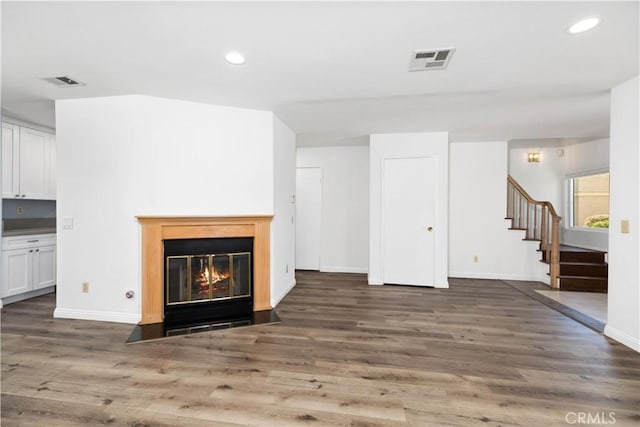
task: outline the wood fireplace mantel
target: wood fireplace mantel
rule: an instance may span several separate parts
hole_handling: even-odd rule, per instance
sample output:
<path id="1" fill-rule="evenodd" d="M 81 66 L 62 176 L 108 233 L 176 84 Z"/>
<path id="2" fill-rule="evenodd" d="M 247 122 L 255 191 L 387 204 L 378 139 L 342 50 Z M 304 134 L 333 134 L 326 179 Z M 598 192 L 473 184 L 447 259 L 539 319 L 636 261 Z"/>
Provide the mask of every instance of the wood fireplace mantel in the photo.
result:
<path id="1" fill-rule="evenodd" d="M 163 240 L 176 239 L 240 237 L 254 237 L 253 255 L 254 259 L 253 311 L 271 310 L 270 299 L 270 224 L 272 216 L 263 216 L 192 217 L 174 216 L 136 216 L 142 227 L 142 315 L 140 324 L 163 323 L 164 307 L 164 265 Z"/>

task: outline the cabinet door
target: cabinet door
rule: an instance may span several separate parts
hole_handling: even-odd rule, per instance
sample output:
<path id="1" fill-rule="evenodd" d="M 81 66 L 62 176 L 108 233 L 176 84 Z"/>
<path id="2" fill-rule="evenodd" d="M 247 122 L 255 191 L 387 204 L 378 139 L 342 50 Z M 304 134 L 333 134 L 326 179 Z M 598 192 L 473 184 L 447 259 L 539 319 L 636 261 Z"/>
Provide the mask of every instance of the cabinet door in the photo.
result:
<path id="1" fill-rule="evenodd" d="M 33 256 L 33 280 L 33 290 L 55 285 L 56 281 L 56 245 L 51 246 L 43 246 L 34 249 Z"/>
<path id="2" fill-rule="evenodd" d="M 32 290 L 32 265 L 33 249 L 21 249 L 21 250 L 2 251 L 2 297 L 6 297 L 26 292 Z"/>
<path id="3" fill-rule="evenodd" d="M 20 181 L 20 195 L 22 198 L 35 199 L 46 199 L 50 198 L 49 179 L 50 153 L 49 134 L 37 130 L 21 127 L 20 130 L 20 168 L 19 173 Z"/>
<path id="4" fill-rule="evenodd" d="M 19 127 L 8 123 L 2 123 L 2 198 L 14 198 L 19 196 Z"/>

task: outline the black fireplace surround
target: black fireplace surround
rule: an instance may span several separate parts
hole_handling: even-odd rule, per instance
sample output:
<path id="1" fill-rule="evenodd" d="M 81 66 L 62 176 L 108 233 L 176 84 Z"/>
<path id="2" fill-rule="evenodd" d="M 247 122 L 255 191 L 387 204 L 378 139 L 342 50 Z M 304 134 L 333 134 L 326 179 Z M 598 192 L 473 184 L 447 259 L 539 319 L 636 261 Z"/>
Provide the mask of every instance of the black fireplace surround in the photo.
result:
<path id="1" fill-rule="evenodd" d="M 253 310 L 253 237 L 248 238 L 217 238 L 164 240 L 164 326 L 184 326 L 212 321 L 235 321 L 252 317 Z"/>

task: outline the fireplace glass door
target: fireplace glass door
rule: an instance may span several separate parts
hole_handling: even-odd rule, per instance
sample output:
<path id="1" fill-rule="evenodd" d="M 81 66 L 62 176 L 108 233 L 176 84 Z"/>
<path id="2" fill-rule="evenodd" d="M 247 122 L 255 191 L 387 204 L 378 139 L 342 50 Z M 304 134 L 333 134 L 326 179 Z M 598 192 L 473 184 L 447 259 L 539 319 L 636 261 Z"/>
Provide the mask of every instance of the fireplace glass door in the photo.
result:
<path id="1" fill-rule="evenodd" d="M 194 303 L 204 301 L 215 301 L 227 299 L 244 298 L 251 296 L 251 252 L 238 252 L 238 253 L 195 255 L 168 256 L 166 266 L 166 295 L 167 305 L 176 305 Z"/>

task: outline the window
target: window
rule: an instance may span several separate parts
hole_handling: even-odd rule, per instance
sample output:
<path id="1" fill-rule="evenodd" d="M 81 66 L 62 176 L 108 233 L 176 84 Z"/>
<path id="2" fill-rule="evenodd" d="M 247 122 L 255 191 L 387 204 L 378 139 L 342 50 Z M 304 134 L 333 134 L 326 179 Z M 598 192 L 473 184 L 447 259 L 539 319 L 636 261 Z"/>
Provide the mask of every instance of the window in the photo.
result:
<path id="1" fill-rule="evenodd" d="M 609 173 L 601 173 L 599 174 L 589 175 L 573 178 L 569 180 L 570 204 L 571 227 L 581 227 L 597 229 L 609 229 Z"/>

